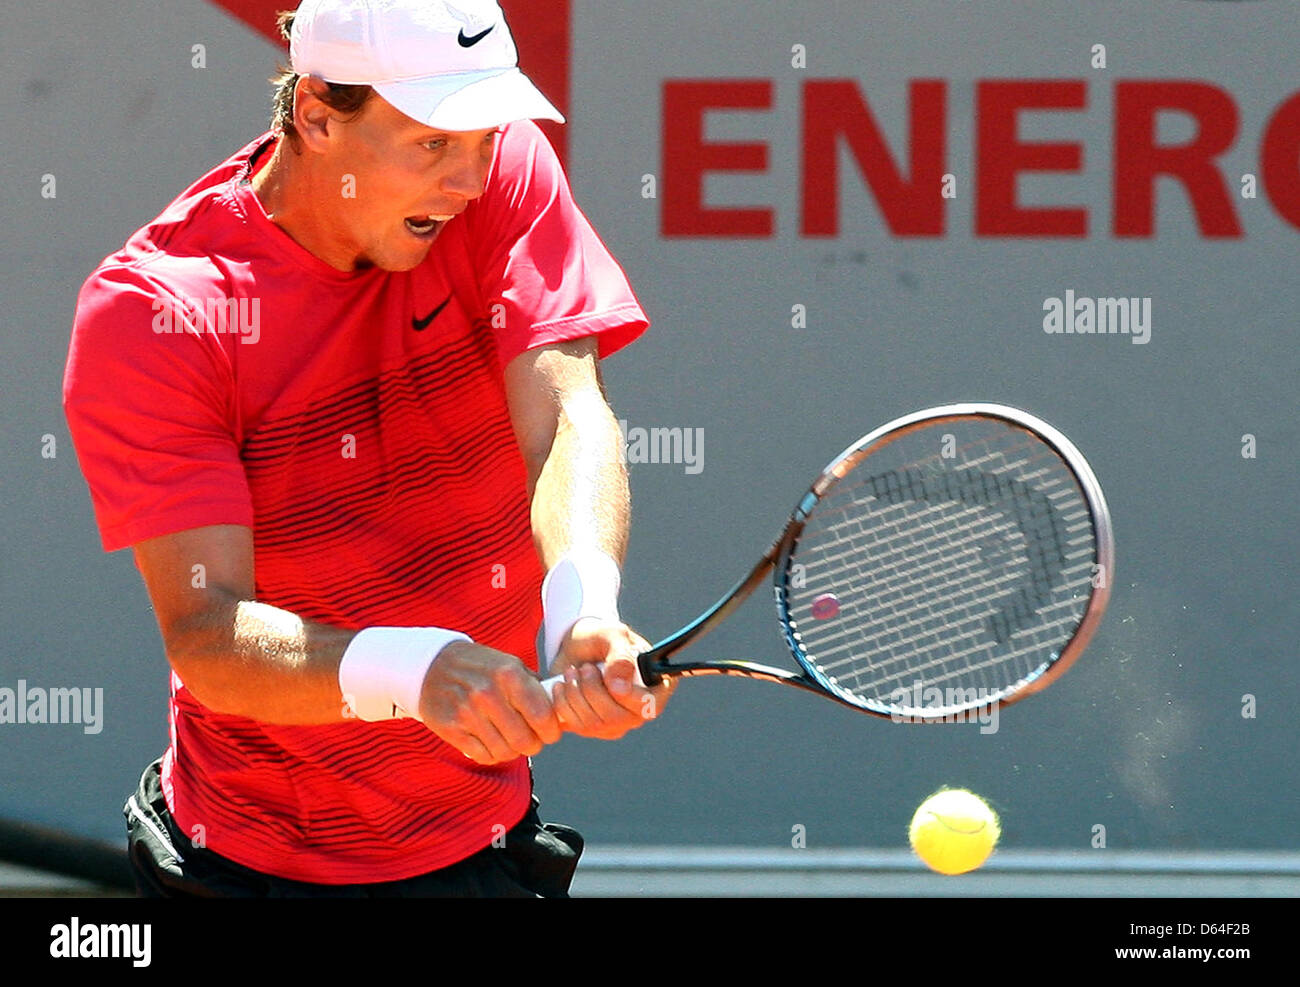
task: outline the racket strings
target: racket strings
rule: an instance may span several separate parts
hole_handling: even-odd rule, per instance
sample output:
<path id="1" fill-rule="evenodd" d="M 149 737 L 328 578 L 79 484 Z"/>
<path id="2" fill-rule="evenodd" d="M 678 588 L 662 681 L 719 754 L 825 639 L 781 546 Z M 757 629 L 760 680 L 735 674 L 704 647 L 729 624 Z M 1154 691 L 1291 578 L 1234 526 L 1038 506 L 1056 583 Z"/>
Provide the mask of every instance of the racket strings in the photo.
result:
<path id="1" fill-rule="evenodd" d="M 987 590 L 988 569 L 974 550 L 955 545 L 947 538 L 941 544 L 920 546 L 920 560 L 933 555 L 936 559 L 946 553 L 965 556 L 964 562 L 946 565 L 938 583 L 933 578 L 933 570 L 922 570 L 920 574 L 894 583 L 864 572 L 865 580 L 848 579 L 848 587 L 853 596 L 872 595 L 889 615 L 876 623 L 874 630 L 862 625 L 846 625 L 842 630 L 823 636 L 823 646 L 819 653 L 824 668 L 832 668 L 823 659 L 835 651 L 835 640 L 851 636 L 856 643 L 871 647 L 887 637 L 908 628 L 939 622 L 937 630 L 949 625 L 943 618 L 968 609 L 970 601 L 961 599 L 960 593 L 968 593 L 976 599 Z M 931 602 L 934 593 L 943 593 L 953 605 L 937 609 Z M 999 577 L 1002 582 L 1019 582 L 1019 576 L 1013 572 Z M 882 571 L 890 570 L 887 556 L 882 562 Z M 906 546 L 894 545 L 893 551 L 898 552 Z M 911 644 L 913 640 L 903 639 L 898 644 Z"/>
<path id="2" fill-rule="evenodd" d="M 899 627 L 918 623 L 909 615 L 916 611 L 928 611 L 939 616 L 961 609 L 961 602 L 938 612 L 927 606 L 930 593 L 954 594 L 967 583 L 979 583 L 970 587 L 978 595 L 990 585 L 986 575 L 990 566 L 979 552 L 988 537 L 1015 532 L 1015 524 L 997 522 L 997 515 L 971 510 L 972 520 L 969 524 L 954 523 L 950 530 L 936 527 L 934 537 L 918 539 L 906 529 L 876 540 L 875 556 L 881 563 L 879 567 L 858 567 L 865 576 L 865 583 L 848 577 L 850 588 L 858 592 L 876 593 L 880 603 L 897 621 L 887 617 L 880 621 L 880 636 Z M 812 590 L 831 589 L 831 584 L 860 553 L 858 547 L 847 543 L 842 550 L 819 558 L 815 569 L 808 567 L 805 576 Z M 901 580 L 889 577 L 898 570 L 891 563 L 894 555 L 900 557 L 907 551 L 911 562 L 919 563 L 913 576 Z M 923 564 L 945 555 L 958 555 L 966 561 L 959 563 L 949 561 L 940 582 L 934 582 L 933 571 Z M 1084 534 L 1090 529 L 1090 519 L 1085 515 L 1074 515 L 1071 535 Z M 1086 548 L 1062 554 L 1065 559 L 1091 557 L 1091 549 Z M 1013 570 L 991 582 L 1018 582 L 1020 576 Z M 1023 552 L 1018 556 L 1008 554 L 1006 562 L 1028 564 L 1028 558 Z M 835 531 L 836 539 L 845 542 L 843 531 Z M 910 611 L 901 609 L 907 603 L 916 604 Z"/>
<path id="3" fill-rule="evenodd" d="M 991 604 L 976 610 L 972 602 L 964 602 L 942 610 L 915 611 L 924 615 L 899 624 L 882 623 L 882 628 L 871 635 L 857 629 L 823 637 L 818 653 L 819 667 L 827 672 L 855 663 L 862 647 L 880 651 L 885 644 L 894 649 L 923 645 L 927 638 L 937 638 L 957 622 L 950 618 L 959 613 L 965 622 L 987 619 L 998 611 Z M 905 655 L 887 655 L 872 666 L 882 671 L 891 663 L 912 666 Z M 1044 611 L 1074 606 L 1071 601 L 1046 604 Z M 902 636 L 904 632 L 920 628 L 924 633 Z M 1014 577 L 1004 577 L 991 583 L 1010 583 Z M 842 660 L 829 660 L 838 654 L 846 654 Z M 1085 567 L 1091 571 L 1091 563 Z M 948 641 L 956 640 L 947 636 Z"/>
<path id="4" fill-rule="evenodd" d="M 944 705 L 944 696 L 979 694 L 984 702 L 995 700 L 1047 668 L 1077 628 L 1088 605 L 1096 551 L 1091 515 L 1072 471 L 1050 447 L 1028 432 L 997 420 L 934 422 L 908 432 L 858 464 L 848 463 L 811 512 L 787 568 L 785 593 L 791 629 L 810 666 L 855 701 L 885 709 L 913 709 L 917 696 L 926 696 L 925 709 Z"/>
<path id="5" fill-rule="evenodd" d="M 926 593 L 950 590 L 990 567 L 981 557 L 981 550 L 992 537 L 1018 532 L 1016 525 L 997 514 L 972 508 L 964 512 L 970 520 L 964 523 L 959 515 L 950 514 L 945 525 L 931 524 L 925 516 L 889 518 L 890 513 L 902 514 L 902 507 L 881 512 L 880 531 L 893 531 L 882 537 L 877 535 L 873 539 L 875 565 L 861 565 L 862 545 L 846 535 L 842 525 L 829 525 L 827 531 L 841 548 L 837 553 L 829 551 L 818 557 L 816 569 L 806 573 L 813 580 L 820 574 L 827 584 L 849 565 L 857 563 L 857 570 L 867 582 L 856 587 L 873 593 L 880 587 L 880 603 L 895 610 L 904 600 L 923 600 Z M 936 585 L 933 578 L 934 567 L 944 558 L 949 559 L 943 570 L 954 576 Z M 897 565 L 905 557 L 915 572 L 911 578 L 899 580 Z M 969 560 L 964 564 L 952 562 L 954 554 Z M 918 536 L 916 532 L 928 525 L 931 534 Z M 932 507 L 927 512 L 941 514 L 942 508 Z M 1029 562 L 1022 550 L 1020 561 Z M 1015 579 L 1014 573 L 1003 578 Z"/>

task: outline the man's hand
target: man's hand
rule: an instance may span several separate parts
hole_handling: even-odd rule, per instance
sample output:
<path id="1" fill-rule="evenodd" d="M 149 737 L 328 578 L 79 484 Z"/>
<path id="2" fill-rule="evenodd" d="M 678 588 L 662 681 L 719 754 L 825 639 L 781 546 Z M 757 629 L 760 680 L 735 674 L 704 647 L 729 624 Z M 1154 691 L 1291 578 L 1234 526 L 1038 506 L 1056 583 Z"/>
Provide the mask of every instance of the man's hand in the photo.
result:
<path id="1" fill-rule="evenodd" d="M 640 653 L 652 646 L 626 625 L 593 618 L 584 618 L 576 623 L 563 642 L 550 674 L 563 674 L 564 680 L 555 686 L 552 697 L 553 706 L 564 729 L 582 736 L 614 741 L 658 716 L 673 690 L 673 681 L 668 678 L 651 690 L 637 684 L 635 661 Z"/>
<path id="2" fill-rule="evenodd" d="M 562 735 L 562 728 L 542 686 L 522 662 L 511 655 L 465 641 L 456 641 L 444 647 L 430 668 L 423 685 L 419 717 L 429 729 L 477 763 L 489 765 L 537 754 L 544 745 L 556 742 Z"/>

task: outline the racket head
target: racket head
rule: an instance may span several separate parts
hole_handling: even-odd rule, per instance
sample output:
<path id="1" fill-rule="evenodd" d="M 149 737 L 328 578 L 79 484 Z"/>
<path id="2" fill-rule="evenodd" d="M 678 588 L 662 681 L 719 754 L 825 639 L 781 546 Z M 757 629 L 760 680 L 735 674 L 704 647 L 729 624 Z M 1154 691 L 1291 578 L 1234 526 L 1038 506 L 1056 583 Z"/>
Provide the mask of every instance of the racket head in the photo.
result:
<path id="1" fill-rule="evenodd" d="M 809 683 L 850 706 L 898 721 L 942 721 L 1016 701 L 1053 683 L 1082 653 L 1102 619 L 1113 580 L 1114 546 L 1109 511 L 1096 476 L 1074 445 L 1051 425 L 1019 409 L 988 403 L 965 403 L 934 408 L 901 417 L 862 437 L 828 464 L 796 509 L 778 547 L 773 576 L 778 615 L 786 642 Z"/>

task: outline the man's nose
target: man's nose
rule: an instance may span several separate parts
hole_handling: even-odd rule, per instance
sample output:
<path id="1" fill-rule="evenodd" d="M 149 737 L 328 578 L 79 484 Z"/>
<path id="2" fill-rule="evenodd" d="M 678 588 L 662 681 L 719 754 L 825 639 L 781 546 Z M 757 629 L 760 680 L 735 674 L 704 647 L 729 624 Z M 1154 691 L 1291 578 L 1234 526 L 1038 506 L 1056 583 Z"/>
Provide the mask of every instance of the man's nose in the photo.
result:
<path id="1" fill-rule="evenodd" d="M 458 196 L 470 200 L 480 197 L 484 192 L 491 163 L 492 146 L 488 144 L 484 150 L 476 147 L 463 150 L 456 154 L 443 178 L 442 190 L 445 194 Z"/>

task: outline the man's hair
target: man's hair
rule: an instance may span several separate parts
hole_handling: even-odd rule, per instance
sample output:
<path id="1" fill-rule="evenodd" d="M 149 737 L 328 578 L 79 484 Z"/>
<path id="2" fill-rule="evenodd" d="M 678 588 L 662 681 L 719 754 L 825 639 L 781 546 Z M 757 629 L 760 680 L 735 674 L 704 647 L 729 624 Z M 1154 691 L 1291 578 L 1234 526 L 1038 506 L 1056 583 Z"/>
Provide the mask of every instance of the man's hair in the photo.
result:
<path id="1" fill-rule="evenodd" d="M 296 87 L 301 76 L 288 67 L 281 66 L 279 73 L 270 80 L 273 85 L 271 126 L 273 130 L 284 135 L 296 146 L 297 136 L 294 124 L 294 103 Z M 344 114 L 354 114 L 360 111 L 375 91 L 368 85 L 348 85 L 326 82 L 327 90 L 319 97 L 331 108 Z M 290 38 L 296 11 L 280 11 L 277 16 L 277 27 L 287 42 Z"/>

